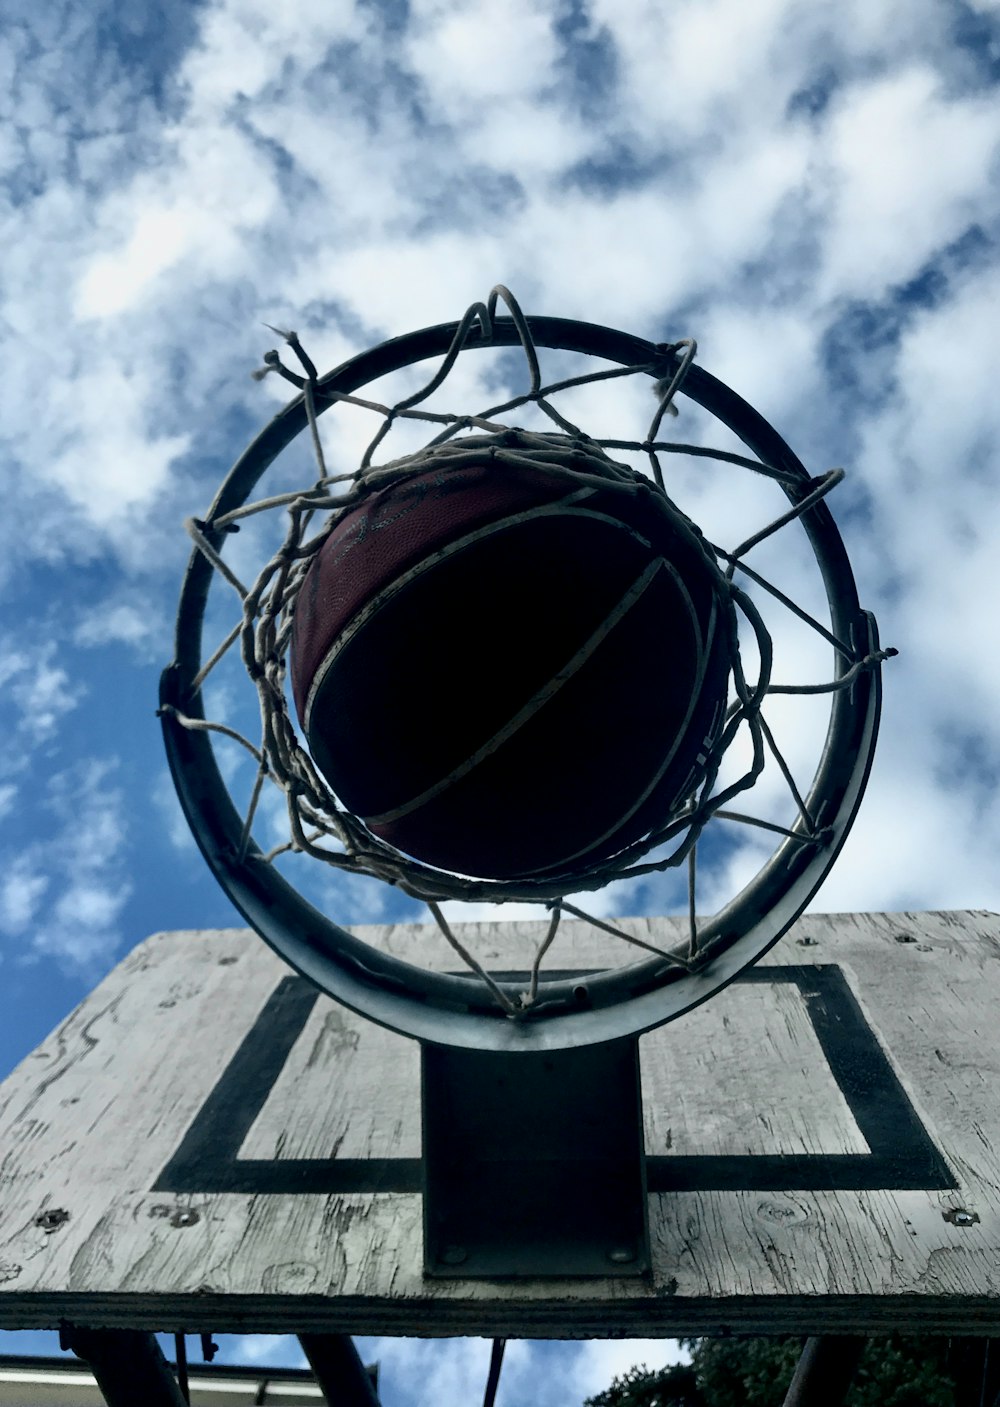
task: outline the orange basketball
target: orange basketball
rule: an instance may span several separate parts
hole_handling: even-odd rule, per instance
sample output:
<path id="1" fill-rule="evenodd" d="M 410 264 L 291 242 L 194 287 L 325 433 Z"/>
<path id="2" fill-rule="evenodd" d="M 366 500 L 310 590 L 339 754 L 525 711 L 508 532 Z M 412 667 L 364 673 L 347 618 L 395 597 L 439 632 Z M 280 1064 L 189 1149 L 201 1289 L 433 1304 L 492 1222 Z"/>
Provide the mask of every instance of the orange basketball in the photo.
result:
<path id="1" fill-rule="evenodd" d="M 729 667 L 728 639 L 718 611 L 718 568 L 687 524 L 652 484 L 573 477 L 535 462 L 498 462 L 483 438 L 481 456 L 461 467 L 416 472 L 372 493 L 338 520 L 311 565 L 295 605 L 290 664 L 295 706 L 312 755 L 342 805 L 391 846 L 430 865 L 471 876 L 497 879 L 562 874 L 604 860 L 663 824 L 690 794 L 724 715 Z"/>

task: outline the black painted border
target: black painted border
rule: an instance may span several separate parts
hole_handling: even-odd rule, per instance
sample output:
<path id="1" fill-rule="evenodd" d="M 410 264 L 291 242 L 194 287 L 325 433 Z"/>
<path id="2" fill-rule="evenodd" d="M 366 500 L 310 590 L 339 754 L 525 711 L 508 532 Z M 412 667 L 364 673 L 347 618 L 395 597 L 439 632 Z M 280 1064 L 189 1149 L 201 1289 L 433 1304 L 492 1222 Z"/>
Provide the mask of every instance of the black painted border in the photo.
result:
<path id="1" fill-rule="evenodd" d="M 837 964 L 768 966 L 747 969 L 734 980 L 740 983 L 794 983 L 803 997 L 820 1047 L 870 1152 L 850 1154 L 647 1156 L 646 1165 L 649 1192 L 727 1190 L 780 1191 L 953 1189 L 958 1184 L 918 1116 Z M 422 1176 L 420 1159 L 240 1159 L 239 1149 L 269 1095 L 320 994 L 301 976 L 282 978 L 151 1190 L 161 1192 L 188 1193 L 300 1194 L 421 1192 Z"/>

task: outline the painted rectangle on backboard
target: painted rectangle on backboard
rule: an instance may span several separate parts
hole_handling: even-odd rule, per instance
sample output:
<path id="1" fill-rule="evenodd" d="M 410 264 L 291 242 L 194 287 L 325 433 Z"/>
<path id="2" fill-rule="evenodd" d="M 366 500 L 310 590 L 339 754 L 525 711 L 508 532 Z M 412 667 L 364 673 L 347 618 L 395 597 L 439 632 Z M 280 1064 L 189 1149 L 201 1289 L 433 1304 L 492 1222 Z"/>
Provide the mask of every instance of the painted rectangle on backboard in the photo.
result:
<path id="1" fill-rule="evenodd" d="M 240 930 L 158 935 L 139 947 L 0 1089 L 0 1325 L 40 1326 L 63 1317 L 90 1323 L 206 1328 L 547 1336 L 802 1331 L 898 1326 L 1000 1332 L 1000 1161 L 997 1156 L 1000 1056 L 992 1035 L 1000 994 L 1000 918 L 982 914 L 812 916 L 801 920 L 769 957 L 716 999 L 641 1041 L 654 1268 L 650 1281 L 429 1282 L 421 1274 L 418 1049 L 318 996 L 254 937 Z M 498 967 L 513 968 L 527 925 L 478 932 Z M 593 932 L 568 924 L 562 963 L 585 969 L 595 961 Z M 423 931 L 398 926 L 364 933 L 401 954 L 429 940 Z"/>

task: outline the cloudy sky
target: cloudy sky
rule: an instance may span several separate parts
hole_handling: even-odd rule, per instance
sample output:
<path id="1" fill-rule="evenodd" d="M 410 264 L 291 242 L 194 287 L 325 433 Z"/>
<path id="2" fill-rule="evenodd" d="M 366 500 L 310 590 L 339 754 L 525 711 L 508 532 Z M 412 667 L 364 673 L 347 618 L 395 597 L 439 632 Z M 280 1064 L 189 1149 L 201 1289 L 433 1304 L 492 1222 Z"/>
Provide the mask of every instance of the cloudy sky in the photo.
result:
<path id="1" fill-rule="evenodd" d="M 436 0 L 218 0 L 170 7 L 133 0 L 8 0 L 0 42 L 0 316 L 4 345 L 0 424 L 0 720 L 0 954 L 5 994 L 0 1061 L 7 1070 L 137 941 L 156 929 L 232 924 L 234 914 L 203 868 L 172 801 L 154 712 L 158 672 L 171 655 L 171 617 L 188 548 L 181 520 L 203 510 L 226 467 L 284 398 L 279 380 L 248 377 L 273 340 L 261 322 L 296 327 L 322 369 L 389 335 L 453 318 L 502 280 L 529 311 L 611 323 L 657 341 L 696 336 L 701 363 L 759 406 L 816 473 L 843 464 L 848 477 L 831 499 L 855 562 L 861 596 L 900 655 L 887 669 L 882 743 L 866 805 L 838 867 L 814 906 L 829 909 L 998 908 L 1000 840 L 997 609 L 1000 238 L 1000 7 L 992 0 Z M 445 1401 L 437 1374 L 481 1392 L 486 1349 L 477 1345 L 381 1345 L 387 1404 Z M 511 1351 L 506 1402 L 543 1401 L 537 1374 L 571 1384 L 550 1400 L 576 1402 L 650 1347 L 563 1348 L 557 1360 L 524 1345 Z M 402 914 L 389 902 L 345 886 L 333 894 L 342 922 Z M 650 885 L 613 896 L 618 912 L 657 912 L 672 900 Z M 255 1340 L 226 1346 L 232 1357 L 287 1354 L 289 1346 Z M 420 1373 L 392 1371 L 418 1353 Z M 349 454 L 331 427 L 328 452 Z"/>

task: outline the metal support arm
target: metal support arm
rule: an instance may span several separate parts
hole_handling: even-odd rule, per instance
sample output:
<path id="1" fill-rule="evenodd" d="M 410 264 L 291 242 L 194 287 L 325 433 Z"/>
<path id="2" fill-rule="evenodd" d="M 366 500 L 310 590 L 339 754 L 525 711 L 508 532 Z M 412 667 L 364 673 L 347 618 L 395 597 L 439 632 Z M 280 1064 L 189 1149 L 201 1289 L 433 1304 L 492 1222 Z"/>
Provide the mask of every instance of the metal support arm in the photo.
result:
<path id="1" fill-rule="evenodd" d="M 140 1402 L 146 1407 L 187 1407 L 179 1386 L 152 1332 L 131 1330 L 92 1329 L 66 1325 L 60 1331 L 61 1346 L 72 1351 L 89 1365 L 108 1407 L 133 1407 Z"/>

